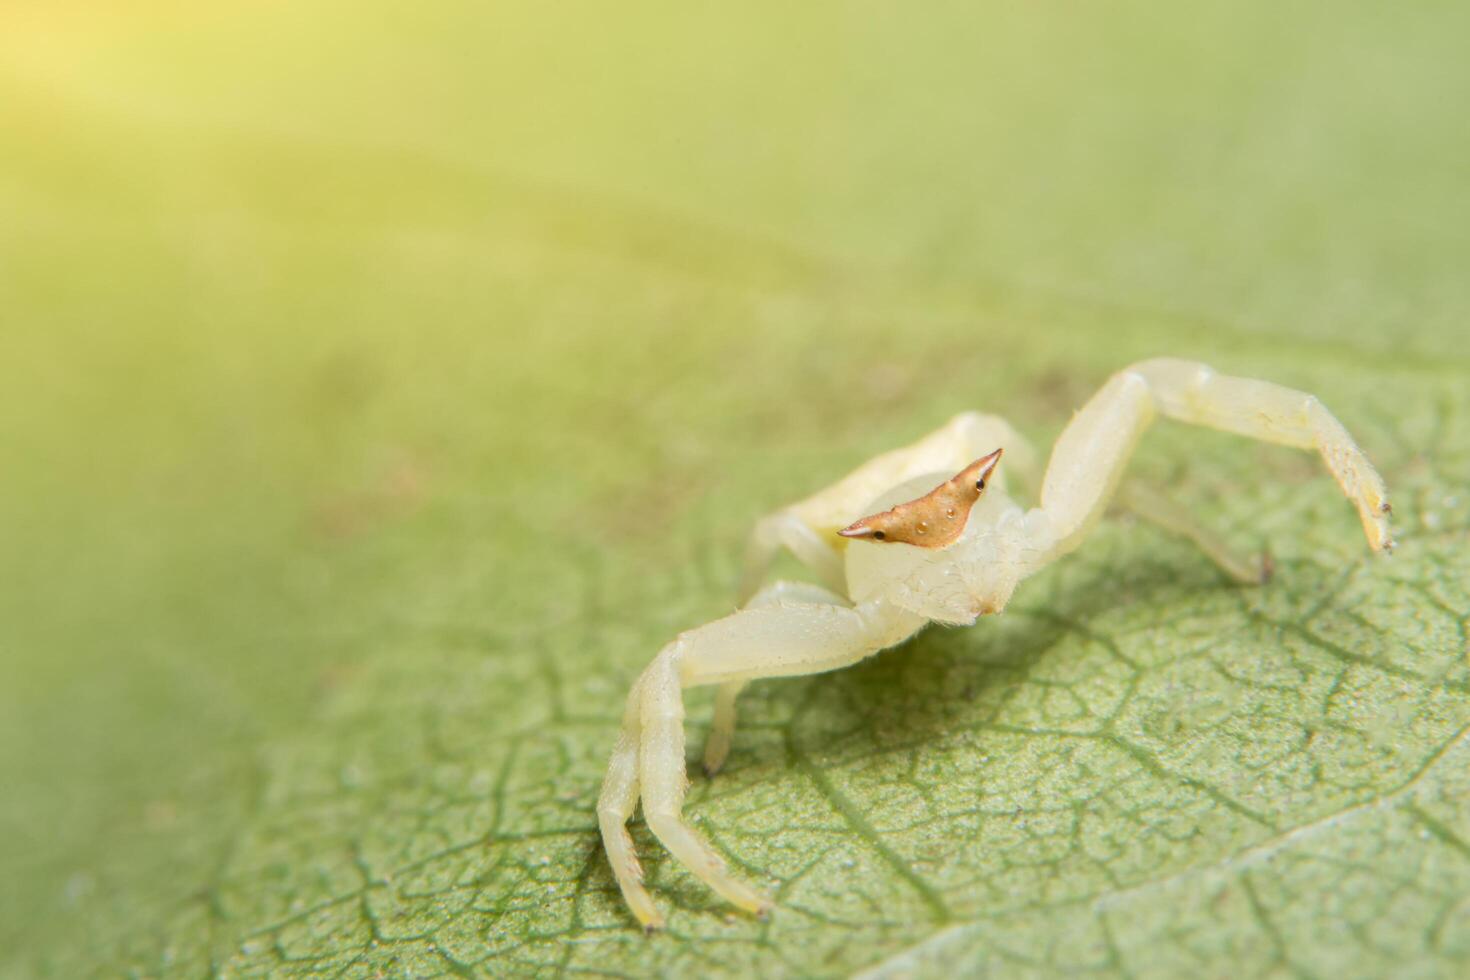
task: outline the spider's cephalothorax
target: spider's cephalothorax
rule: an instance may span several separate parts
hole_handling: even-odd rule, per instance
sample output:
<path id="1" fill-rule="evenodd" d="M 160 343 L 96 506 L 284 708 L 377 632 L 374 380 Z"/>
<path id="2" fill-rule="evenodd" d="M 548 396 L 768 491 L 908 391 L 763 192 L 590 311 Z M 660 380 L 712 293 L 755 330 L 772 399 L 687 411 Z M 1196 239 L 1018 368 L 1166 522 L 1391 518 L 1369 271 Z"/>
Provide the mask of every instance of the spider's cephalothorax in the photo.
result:
<path id="1" fill-rule="evenodd" d="M 972 463 L 925 495 L 856 521 L 837 533 L 843 537 L 912 545 L 928 548 L 943 548 L 957 540 L 963 532 L 972 509 L 987 488 L 987 479 L 1000 460 L 1003 449 L 997 449 Z"/>
<path id="2" fill-rule="evenodd" d="M 714 719 L 703 757 L 710 775 L 720 768 L 732 743 L 737 695 L 751 679 L 833 671 L 901 642 L 931 622 L 963 624 L 1002 610 L 1024 578 L 1078 546 L 1104 513 L 1139 436 L 1160 415 L 1293 447 L 1316 450 L 1359 513 L 1371 549 L 1391 549 L 1385 488 L 1379 475 L 1342 425 L 1313 396 L 1265 382 L 1220 375 L 1198 363 L 1158 358 L 1134 365 L 1114 375 L 1068 424 L 1038 480 L 1034 455 L 1021 437 L 1000 417 L 965 412 L 923 440 L 872 459 L 833 486 L 759 520 L 752 534 L 739 612 L 679 635 L 659 653 L 633 686 L 599 801 L 598 818 L 607 854 L 623 895 L 639 922 L 650 931 L 664 922 L 647 891 L 626 825 L 640 799 L 650 830 L 689 871 L 737 906 L 764 915 L 771 901 L 727 872 L 722 859 L 682 818 L 685 778 L 682 688 L 717 684 Z M 1262 581 L 1263 566 L 1238 559 L 1161 497 L 1138 513 L 1193 539 L 1231 576 L 1245 583 Z M 774 557 L 784 547 L 814 571 L 824 586 L 763 580 Z M 1035 505 L 1024 509 L 1007 494 L 997 446 L 1004 447 L 1008 464 L 1036 492 Z"/>

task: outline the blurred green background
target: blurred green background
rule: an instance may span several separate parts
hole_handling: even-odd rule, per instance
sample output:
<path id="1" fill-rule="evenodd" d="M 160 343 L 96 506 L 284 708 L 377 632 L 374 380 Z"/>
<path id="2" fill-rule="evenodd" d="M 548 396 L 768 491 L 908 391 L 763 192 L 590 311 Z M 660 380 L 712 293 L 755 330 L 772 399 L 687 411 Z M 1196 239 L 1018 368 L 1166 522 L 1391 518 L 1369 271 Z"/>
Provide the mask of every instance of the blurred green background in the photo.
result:
<path id="1" fill-rule="evenodd" d="M 758 514 L 968 407 L 1005 412 L 1043 441 L 1110 370 L 1147 354 L 1192 356 L 1318 390 L 1380 460 L 1424 530 L 1453 531 L 1465 471 L 1470 294 L 1470 7 L 1463 3 L 721 4 L 19 2 L 0 9 L 0 966 L 9 975 L 268 973 L 287 969 L 247 938 L 312 904 L 250 907 L 248 897 L 311 863 L 257 854 L 305 757 L 350 788 L 388 765 L 404 723 L 465 712 L 466 741 L 449 755 L 502 773 L 494 735 L 547 722 L 497 715 L 551 685 L 565 746 L 566 822 L 586 817 L 623 690 L 663 637 L 726 610 L 740 534 Z M 1265 532 L 1288 563 L 1357 560 L 1353 523 L 1307 461 L 1174 433 L 1140 463 L 1146 472 L 1203 487 L 1203 508 L 1250 545 Z M 403 950 L 330 960 L 337 934 L 326 926 L 303 972 L 497 970 Z M 354 834 L 381 831 L 384 809 L 315 817 L 335 863 L 297 893 L 341 894 Z M 857 969 L 892 950 L 860 948 L 819 968 L 767 939 L 749 962 L 767 973 Z M 467 838 L 523 817 L 499 786 L 500 806 L 453 828 L 430 817 L 403 835 Z M 626 931 L 608 881 L 593 869 L 597 920 Z M 1259 477 L 1239 500 L 1226 491 L 1242 464 Z M 333 721 L 342 699 L 360 706 L 362 730 Z M 1186 552 L 1169 552 L 1199 583 L 1214 581 Z M 1112 556 L 1156 554 L 1119 533 Z M 1202 478 L 1176 465 L 1204 445 Z M 628 946 L 617 970 L 659 954 Z M 554 969 L 553 954 L 501 970 Z M 596 868 L 585 833 L 573 863 Z M 456 690 L 499 692 L 460 706 Z M 429 771 L 404 748 L 403 773 Z"/>

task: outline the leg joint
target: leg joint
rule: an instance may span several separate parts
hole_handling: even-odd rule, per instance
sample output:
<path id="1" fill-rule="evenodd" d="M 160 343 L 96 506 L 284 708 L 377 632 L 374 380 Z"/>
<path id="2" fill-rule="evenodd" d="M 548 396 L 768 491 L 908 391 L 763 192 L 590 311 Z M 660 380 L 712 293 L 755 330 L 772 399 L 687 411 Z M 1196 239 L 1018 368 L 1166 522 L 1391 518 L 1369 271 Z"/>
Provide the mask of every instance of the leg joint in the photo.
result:
<path id="1" fill-rule="evenodd" d="M 661 807 L 654 809 L 649 809 L 645 804 L 644 819 L 650 830 L 661 839 L 667 836 L 683 832 L 685 828 L 680 815 L 676 810 L 671 810 Z"/>

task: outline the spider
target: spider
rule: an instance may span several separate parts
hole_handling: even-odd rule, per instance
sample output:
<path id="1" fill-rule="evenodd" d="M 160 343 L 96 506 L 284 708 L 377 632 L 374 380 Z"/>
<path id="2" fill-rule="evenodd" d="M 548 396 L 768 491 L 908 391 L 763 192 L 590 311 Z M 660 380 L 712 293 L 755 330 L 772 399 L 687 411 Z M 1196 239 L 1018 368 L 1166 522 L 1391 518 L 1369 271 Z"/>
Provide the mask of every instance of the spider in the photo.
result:
<path id="1" fill-rule="evenodd" d="M 878 456 L 826 489 L 759 520 L 751 534 L 738 612 L 679 635 L 656 655 L 631 690 L 596 810 L 604 846 L 621 892 L 637 920 L 651 933 L 664 922 L 645 886 L 626 824 L 641 797 L 646 824 L 669 852 L 715 892 L 742 909 L 764 917 L 773 901 L 729 873 L 722 858 L 680 817 L 686 786 L 683 688 L 717 684 L 713 721 L 703 757 L 707 774 L 718 772 L 732 744 L 739 691 L 751 680 L 835 671 L 907 640 L 930 622 L 962 626 L 1003 610 L 1020 581 L 1082 544 L 1114 496 L 1126 463 L 1143 433 L 1158 415 L 1293 447 L 1316 450 L 1358 512 L 1373 551 L 1392 549 L 1383 480 L 1343 426 L 1314 396 L 1267 382 L 1221 375 L 1201 363 L 1155 358 L 1132 365 L 1111 377 L 1061 432 L 1039 486 L 1039 505 L 1026 510 L 1008 497 L 1000 457 L 1023 479 L 1034 472 L 1035 454 L 1007 422 L 996 416 L 966 412 L 912 445 Z M 1233 579 L 1264 582 L 1270 563 L 1240 561 L 1160 498 L 1144 497 L 1137 510 L 1193 538 Z M 824 586 L 785 581 L 761 584 L 783 546 L 815 573 Z"/>

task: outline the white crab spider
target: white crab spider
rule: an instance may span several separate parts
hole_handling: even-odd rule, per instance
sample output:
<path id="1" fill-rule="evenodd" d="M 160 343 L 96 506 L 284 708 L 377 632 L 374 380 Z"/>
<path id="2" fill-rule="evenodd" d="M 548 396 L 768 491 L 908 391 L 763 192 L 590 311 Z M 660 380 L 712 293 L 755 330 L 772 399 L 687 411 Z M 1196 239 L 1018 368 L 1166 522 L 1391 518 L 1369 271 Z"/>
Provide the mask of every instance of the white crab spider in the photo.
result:
<path id="1" fill-rule="evenodd" d="M 1317 452 L 1360 514 L 1370 546 L 1376 551 L 1391 549 L 1385 484 L 1343 426 L 1313 396 L 1266 382 L 1219 375 L 1200 363 L 1158 358 L 1136 364 L 1114 375 L 1076 415 L 1058 439 L 1040 486 L 1039 506 L 1024 510 L 1006 494 L 998 449 L 1004 448 L 1007 467 L 1032 472 L 1034 455 L 1013 429 L 999 417 L 966 412 L 915 444 L 876 457 L 831 487 L 758 521 L 752 535 L 739 612 L 679 635 L 657 655 L 633 686 L 598 804 L 599 823 L 609 862 L 628 905 L 647 931 L 664 923 L 647 890 L 626 824 L 641 796 L 646 823 L 664 846 L 697 877 L 730 902 L 760 916 L 769 911 L 772 901 L 728 873 L 723 859 L 680 818 L 686 783 L 682 688 L 719 684 L 704 761 L 710 775 L 720 768 L 731 745 L 737 693 L 752 679 L 826 672 L 847 666 L 913 636 L 929 622 L 972 624 L 980 615 L 1002 611 L 1020 581 L 1078 546 L 1100 518 L 1141 435 L 1158 415 Z M 813 570 L 827 588 L 787 581 L 760 587 L 771 561 L 783 546 Z M 1235 560 L 1196 532 L 1194 538 L 1234 577 L 1259 582 L 1265 571 Z M 1161 511 L 1151 515 L 1180 529 L 1178 516 Z"/>

